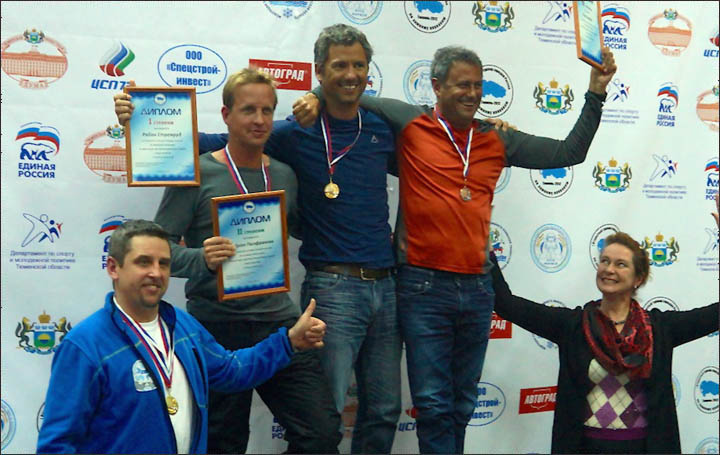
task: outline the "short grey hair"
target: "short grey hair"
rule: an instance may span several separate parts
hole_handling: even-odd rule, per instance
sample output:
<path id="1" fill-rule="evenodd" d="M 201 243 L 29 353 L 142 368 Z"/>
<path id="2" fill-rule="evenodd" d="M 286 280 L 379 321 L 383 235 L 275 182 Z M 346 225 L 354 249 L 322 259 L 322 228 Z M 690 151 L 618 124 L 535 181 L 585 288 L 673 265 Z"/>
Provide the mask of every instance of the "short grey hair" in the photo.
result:
<path id="1" fill-rule="evenodd" d="M 169 234 L 159 225 L 151 221 L 139 219 L 128 220 L 115 229 L 110 238 L 109 245 L 108 255 L 116 260 L 120 266 L 123 266 L 124 260 L 127 254 L 130 250 L 130 242 L 133 237 L 138 236 L 145 236 L 156 237 L 165 240 L 170 247 L 169 238 Z"/>
<path id="2" fill-rule="evenodd" d="M 350 46 L 357 42 L 360 43 L 365 53 L 368 65 L 372 58 L 373 52 L 372 48 L 363 32 L 354 27 L 344 24 L 336 24 L 324 28 L 319 35 L 314 45 L 314 62 L 317 68 L 321 70 L 328 57 L 330 46 L 337 45 Z"/>
<path id="3" fill-rule="evenodd" d="M 479 67 L 482 71 L 482 63 L 477 54 L 473 51 L 464 47 L 458 46 L 448 46 L 439 49 L 435 52 L 431 67 L 431 78 L 437 79 L 440 83 L 444 83 L 447 79 L 450 68 L 454 62 L 458 61 L 467 63 Z"/>

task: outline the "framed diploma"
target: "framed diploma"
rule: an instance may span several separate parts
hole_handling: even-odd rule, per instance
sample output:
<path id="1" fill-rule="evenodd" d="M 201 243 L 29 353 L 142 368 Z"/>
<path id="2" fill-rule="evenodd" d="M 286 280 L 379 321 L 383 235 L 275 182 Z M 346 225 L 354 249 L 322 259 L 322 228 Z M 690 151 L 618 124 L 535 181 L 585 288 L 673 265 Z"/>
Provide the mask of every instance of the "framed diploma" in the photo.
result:
<path id="1" fill-rule="evenodd" d="M 126 87 L 124 91 L 132 95 L 134 110 L 126 128 L 126 153 L 128 186 L 198 186 L 200 182 L 198 137 L 195 87 Z"/>
<path id="2" fill-rule="evenodd" d="M 235 255 L 223 263 L 218 269 L 218 295 L 220 300 L 228 300 L 251 296 L 281 292 L 286 292 L 290 289 L 285 201 L 285 190 L 212 198 L 212 210 L 214 235 L 229 238 L 236 247 Z"/>
<path id="3" fill-rule="evenodd" d="M 577 57 L 581 60 L 600 69 L 602 68 L 602 50 L 603 42 L 600 1 L 573 1 L 573 9 L 575 28 Z"/>

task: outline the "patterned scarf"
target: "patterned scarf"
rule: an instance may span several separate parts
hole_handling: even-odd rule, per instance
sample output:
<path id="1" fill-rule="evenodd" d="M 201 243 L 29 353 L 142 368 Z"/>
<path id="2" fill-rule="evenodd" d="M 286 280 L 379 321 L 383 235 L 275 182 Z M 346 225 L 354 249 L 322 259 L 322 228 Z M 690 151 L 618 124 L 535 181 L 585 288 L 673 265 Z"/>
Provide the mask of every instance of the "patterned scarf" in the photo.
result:
<path id="1" fill-rule="evenodd" d="M 653 343 L 652 329 L 648 313 L 633 299 L 630 305 L 630 310 L 623 329 L 623 335 L 618 333 L 613 322 L 599 310 L 600 301 L 588 302 L 585 306 L 583 312 L 583 331 L 586 339 L 596 360 L 609 372 L 616 376 L 626 371 L 631 379 L 648 378 L 652 367 Z"/>

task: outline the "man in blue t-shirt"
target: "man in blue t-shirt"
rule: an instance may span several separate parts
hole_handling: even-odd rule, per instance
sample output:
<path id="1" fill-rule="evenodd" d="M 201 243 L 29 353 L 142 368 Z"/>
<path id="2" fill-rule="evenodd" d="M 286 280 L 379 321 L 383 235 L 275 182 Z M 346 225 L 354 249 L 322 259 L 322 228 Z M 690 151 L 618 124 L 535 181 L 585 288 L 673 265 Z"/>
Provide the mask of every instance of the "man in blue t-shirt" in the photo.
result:
<path id="1" fill-rule="evenodd" d="M 310 128 L 302 128 L 293 117 L 274 123 L 272 133 L 265 147 L 265 153 L 290 165 L 297 175 L 302 244 L 298 256 L 307 271 L 300 298 L 305 308 L 312 297 L 318 302 L 314 314 L 328 324 L 324 348 L 319 351 L 323 368 L 328 378 L 338 412 L 343 411 L 353 369 L 357 380 L 358 413 L 353 430 L 352 453 L 390 453 L 400 412 L 400 364 L 402 345 L 397 318 L 391 234 L 388 218 L 387 171 L 395 169 L 394 134 L 380 117 L 359 107 L 359 99 L 365 88 L 372 49 L 363 33 L 349 25 L 338 24 L 323 29 L 314 45 L 316 76 L 322 85 L 326 100 L 323 113 Z M 199 145 L 202 153 L 222 149 L 227 141 L 227 134 L 199 134 Z"/>

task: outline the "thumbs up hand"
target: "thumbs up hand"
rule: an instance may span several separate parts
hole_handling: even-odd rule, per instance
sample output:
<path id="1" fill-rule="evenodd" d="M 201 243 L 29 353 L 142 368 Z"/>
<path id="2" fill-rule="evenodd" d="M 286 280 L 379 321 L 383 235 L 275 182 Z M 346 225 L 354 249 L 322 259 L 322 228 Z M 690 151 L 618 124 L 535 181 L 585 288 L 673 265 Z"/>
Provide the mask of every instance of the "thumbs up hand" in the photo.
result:
<path id="1" fill-rule="evenodd" d="M 311 349 L 324 347 L 323 339 L 327 325 L 321 320 L 312 316 L 316 306 L 315 299 L 311 299 L 309 305 L 292 328 L 288 332 L 288 336 L 293 349 L 301 351 Z"/>

